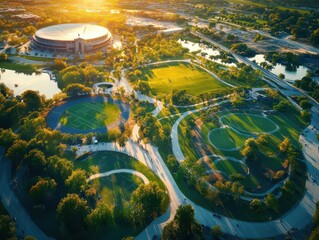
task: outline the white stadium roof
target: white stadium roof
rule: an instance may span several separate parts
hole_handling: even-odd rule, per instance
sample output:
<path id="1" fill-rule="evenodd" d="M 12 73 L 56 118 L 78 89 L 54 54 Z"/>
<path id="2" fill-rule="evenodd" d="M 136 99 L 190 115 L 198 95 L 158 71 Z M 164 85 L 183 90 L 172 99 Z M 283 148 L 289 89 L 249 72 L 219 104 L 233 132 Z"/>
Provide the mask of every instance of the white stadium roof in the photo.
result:
<path id="1" fill-rule="evenodd" d="M 101 26 L 90 24 L 83 24 L 79 23 L 81 24 L 63 24 L 46 27 L 38 30 L 35 34 L 38 37 L 44 39 L 58 41 L 74 41 L 74 39 L 81 38 L 85 40 L 93 39 L 104 36 L 105 35 L 109 35 L 110 37 L 111 33 L 107 29 Z"/>

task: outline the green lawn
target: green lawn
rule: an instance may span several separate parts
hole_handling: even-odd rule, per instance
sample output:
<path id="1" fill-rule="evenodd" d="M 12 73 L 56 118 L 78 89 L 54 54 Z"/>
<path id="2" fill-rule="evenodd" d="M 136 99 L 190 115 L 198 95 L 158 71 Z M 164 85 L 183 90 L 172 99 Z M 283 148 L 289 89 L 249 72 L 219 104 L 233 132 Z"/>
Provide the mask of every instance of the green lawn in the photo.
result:
<path id="1" fill-rule="evenodd" d="M 217 170 L 222 171 L 228 175 L 230 175 L 236 173 L 240 173 L 244 175 L 246 175 L 247 171 L 247 167 L 245 165 L 238 162 L 231 161 L 227 160 L 223 160 L 216 163 L 215 166 Z"/>
<path id="2" fill-rule="evenodd" d="M 106 177 L 95 179 L 90 182 L 90 185 L 94 187 L 102 197 L 102 201 L 106 203 L 112 207 L 117 206 L 128 206 L 131 194 L 140 184 L 143 184 L 143 180 L 137 176 L 127 173 L 120 173 L 114 174 Z"/>
<path id="3" fill-rule="evenodd" d="M 166 192 L 165 186 L 158 176 L 157 176 L 149 169 L 139 161 L 122 153 L 107 151 L 101 151 L 96 153 L 81 161 L 75 161 L 74 164 L 75 168 L 80 168 L 86 170 L 90 176 L 96 173 L 110 171 L 116 169 L 132 169 L 142 173 L 148 178 L 148 180 L 156 183 Z M 90 184 L 95 187 L 102 198 L 101 200 L 109 205 L 112 210 L 115 205 L 120 208 L 128 206 L 131 194 L 139 185 L 143 183 L 142 179 L 134 175 L 126 173 L 118 173 L 120 174 L 115 174 L 105 177 L 92 180 Z M 126 224 L 113 222 L 112 225 L 107 226 L 99 231 L 92 233 L 92 236 L 88 236 L 84 239 L 121 239 L 127 236 L 135 236 L 147 226 L 138 226 L 134 227 L 131 223 Z M 162 206 L 161 205 L 163 214 L 167 209 L 169 202 L 169 197 L 166 193 L 166 196 Z"/>
<path id="4" fill-rule="evenodd" d="M 215 129 L 210 132 L 208 137 L 209 137 L 210 142 L 217 148 L 221 150 L 232 151 L 232 150 L 236 150 L 244 146 L 245 141 L 248 137 L 241 134 L 235 133 L 232 129 L 228 128 L 218 128 L 220 129 Z"/>
<path id="5" fill-rule="evenodd" d="M 81 103 L 66 110 L 62 115 L 60 119 L 60 123 L 66 126 L 82 130 L 93 129 L 100 127 L 106 126 L 116 121 L 120 114 L 120 110 L 118 106 L 114 104 L 106 103 L 100 103 L 84 102 L 86 103 Z"/>
<path id="6" fill-rule="evenodd" d="M 262 116 L 254 115 L 243 113 L 237 113 L 235 114 L 231 114 L 223 116 L 222 119 L 223 124 L 228 125 L 233 127 L 237 130 L 246 133 L 257 133 L 270 132 L 276 130 L 276 124 L 272 121 Z"/>
<path id="7" fill-rule="evenodd" d="M 87 158 L 83 160 L 74 162 L 75 168 L 81 168 L 87 171 L 90 175 L 98 173 L 110 171 L 116 169 L 132 169 L 140 172 L 145 175 L 149 179 L 147 180 L 155 182 L 165 191 L 165 187 L 161 180 L 149 169 L 144 165 L 135 159 L 124 154 L 110 151 L 106 151 L 104 152 L 99 152 L 95 153 Z"/>
<path id="8" fill-rule="evenodd" d="M 186 90 L 188 94 L 196 96 L 198 95 L 216 90 L 221 90 L 229 87 L 221 83 L 211 76 L 211 75 L 195 66 L 189 64 L 183 63 L 176 63 L 172 64 L 167 64 L 149 68 L 148 70 L 144 70 L 144 74 L 146 79 L 147 79 L 153 95 L 163 95 L 171 93 L 173 89 Z"/>

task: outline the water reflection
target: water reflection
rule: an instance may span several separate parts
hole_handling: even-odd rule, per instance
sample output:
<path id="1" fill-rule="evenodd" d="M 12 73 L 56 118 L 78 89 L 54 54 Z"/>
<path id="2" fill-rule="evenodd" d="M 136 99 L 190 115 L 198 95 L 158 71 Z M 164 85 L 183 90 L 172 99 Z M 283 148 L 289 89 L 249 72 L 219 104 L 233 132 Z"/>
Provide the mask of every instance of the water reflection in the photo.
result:
<path id="1" fill-rule="evenodd" d="M 5 69 L 1 68 L 0 83 L 4 83 L 7 87 L 13 90 L 15 96 L 20 95 L 27 90 L 32 90 L 39 91 L 40 94 L 44 94 L 47 99 L 51 99 L 53 95 L 62 91 L 57 87 L 57 82 L 51 80 L 49 74 L 45 73 L 35 74 L 28 75 L 23 73 L 18 73 L 12 70 Z"/>
<path id="2" fill-rule="evenodd" d="M 282 64 L 278 63 L 279 64 L 274 65 L 272 69 L 270 69 L 271 72 L 277 75 L 281 74 L 280 73 L 284 74 L 286 79 L 294 81 L 295 80 L 299 80 L 305 76 L 306 76 L 308 69 L 308 68 L 302 65 L 299 66 L 293 69 L 288 69 L 290 68 Z M 249 58 L 249 60 L 254 61 L 259 65 L 261 65 L 261 63 L 266 62 L 269 66 L 271 63 L 265 60 L 264 54 L 257 54 L 255 57 L 251 58 Z"/>

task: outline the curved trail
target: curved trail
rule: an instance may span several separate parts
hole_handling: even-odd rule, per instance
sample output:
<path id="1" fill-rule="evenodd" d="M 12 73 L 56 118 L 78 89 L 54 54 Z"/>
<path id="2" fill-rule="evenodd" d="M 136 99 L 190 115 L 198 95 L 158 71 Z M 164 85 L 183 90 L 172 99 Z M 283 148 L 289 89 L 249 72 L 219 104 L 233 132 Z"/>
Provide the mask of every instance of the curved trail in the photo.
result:
<path id="1" fill-rule="evenodd" d="M 107 177 L 113 174 L 122 173 L 127 173 L 132 174 L 137 176 L 143 180 L 144 184 L 148 184 L 149 182 L 149 181 L 145 175 L 140 172 L 130 169 L 115 169 L 117 170 L 112 170 L 107 172 L 99 173 L 92 175 L 87 179 L 87 182 L 89 182 L 93 180 L 98 178 Z"/>

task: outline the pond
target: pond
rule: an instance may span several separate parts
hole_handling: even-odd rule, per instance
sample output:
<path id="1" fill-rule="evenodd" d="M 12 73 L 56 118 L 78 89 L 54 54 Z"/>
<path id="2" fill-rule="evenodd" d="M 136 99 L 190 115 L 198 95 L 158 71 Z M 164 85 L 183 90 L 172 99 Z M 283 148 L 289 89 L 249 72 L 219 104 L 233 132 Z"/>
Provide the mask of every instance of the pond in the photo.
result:
<path id="1" fill-rule="evenodd" d="M 190 52 L 195 52 L 199 51 L 198 55 L 204 56 L 207 59 L 218 63 L 227 66 L 232 66 L 236 67 L 236 64 L 234 63 L 227 63 L 221 61 L 223 60 L 219 59 L 211 59 L 210 56 L 216 56 L 220 55 L 220 51 L 218 49 L 211 47 L 208 46 L 202 43 L 195 43 L 190 41 L 184 40 L 180 40 L 179 38 L 178 42 L 185 48 L 189 49 Z"/>
<path id="2" fill-rule="evenodd" d="M 47 99 L 52 99 L 53 95 L 62 92 L 58 87 L 56 82 L 50 79 L 50 77 L 48 73 L 33 74 L 29 75 L 22 73 L 18 73 L 13 70 L 3 69 L 2 67 L 0 74 L 0 83 L 4 83 L 7 87 L 13 90 L 15 96 L 20 95 L 27 90 L 32 90 L 39 91 L 40 94 L 44 94 Z"/>
<path id="3" fill-rule="evenodd" d="M 298 66 L 295 70 L 296 71 L 291 71 L 287 69 L 285 65 L 278 63 L 277 64 L 273 66 L 273 67 L 270 71 L 278 76 L 280 73 L 284 74 L 286 79 L 288 80 L 292 80 L 293 81 L 302 79 L 307 74 L 308 68 L 302 65 Z M 254 61 L 259 65 L 263 62 L 267 62 L 268 64 L 272 64 L 265 60 L 264 54 L 257 54 L 255 57 L 251 58 L 249 58 L 249 60 Z"/>

